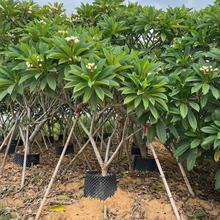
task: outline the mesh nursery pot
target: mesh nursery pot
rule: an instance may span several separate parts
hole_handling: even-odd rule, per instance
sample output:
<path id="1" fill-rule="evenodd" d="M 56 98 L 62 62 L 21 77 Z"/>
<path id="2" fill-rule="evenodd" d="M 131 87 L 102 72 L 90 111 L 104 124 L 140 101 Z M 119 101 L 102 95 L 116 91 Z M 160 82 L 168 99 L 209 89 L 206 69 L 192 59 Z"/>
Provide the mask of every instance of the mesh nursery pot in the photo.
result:
<path id="1" fill-rule="evenodd" d="M 96 198 L 102 200 L 104 200 L 113 195 L 117 189 L 116 175 L 114 174 L 108 174 L 107 176 L 103 176 L 98 173 L 99 172 L 91 171 L 87 171 L 85 176 L 84 189 L 84 196 L 87 197 Z"/>
<path id="2" fill-rule="evenodd" d="M 38 165 L 40 161 L 40 155 L 38 154 L 28 154 L 27 157 L 26 163 L 26 167 L 31 167 L 32 165 L 35 166 L 33 165 Z M 23 166 L 24 158 L 24 154 L 17 154 L 19 153 L 15 154 L 14 161 L 17 164 L 21 166 Z"/>
<path id="3" fill-rule="evenodd" d="M 156 162 L 154 158 L 143 158 L 140 156 L 136 155 L 135 154 L 133 163 L 134 169 L 134 170 L 143 171 L 157 171 L 158 173 L 158 170 Z"/>
<path id="4" fill-rule="evenodd" d="M 72 144 L 68 145 L 68 146 L 66 150 L 65 155 L 71 154 L 74 153 L 74 146 L 75 145 Z M 56 145 L 55 150 L 56 155 L 61 155 L 63 150 L 64 146 L 57 146 Z"/>

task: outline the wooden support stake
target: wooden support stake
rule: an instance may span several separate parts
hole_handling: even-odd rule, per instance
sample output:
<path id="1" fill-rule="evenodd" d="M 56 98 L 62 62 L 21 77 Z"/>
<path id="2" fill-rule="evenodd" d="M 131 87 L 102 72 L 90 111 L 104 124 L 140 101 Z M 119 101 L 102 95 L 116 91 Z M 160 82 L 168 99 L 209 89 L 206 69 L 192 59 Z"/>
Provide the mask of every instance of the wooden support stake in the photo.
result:
<path id="1" fill-rule="evenodd" d="M 152 152 L 158 168 L 164 185 L 167 192 L 168 196 L 169 199 L 173 210 L 176 218 L 177 220 L 181 220 L 181 217 L 180 216 L 174 200 L 171 192 L 166 179 L 160 163 L 154 148 L 151 144 L 150 147 L 150 148 Z"/>
<path id="2" fill-rule="evenodd" d="M 11 141 L 13 137 L 15 130 L 15 129 L 17 125 L 17 121 L 18 122 L 17 120 L 14 125 L 11 134 L 10 132 L 10 137 L 6 148 L 5 153 L 2 164 L 1 169 L 1 174 L 3 174 L 5 164 L 6 160 L 9 150 L 11 143 Z"/>
<path id="3" fill-rule="evenodd" d="M 67 139 L 63 149 L 62 154 L 61 154 L 58 162 L 52 176 L 47 188 L 44 195 L 39 208 L 36 215 L 35 220 L 38 220 L 39 219 L 44 205 L 46 201 L 47 197 L 49 193 L 53 183 L 55 179 L 59 169 L 62 161 L 64 157 L 66 151 L 71 138 L 76 124 L 78 120 L 78 117 L 74 122 Z"/>

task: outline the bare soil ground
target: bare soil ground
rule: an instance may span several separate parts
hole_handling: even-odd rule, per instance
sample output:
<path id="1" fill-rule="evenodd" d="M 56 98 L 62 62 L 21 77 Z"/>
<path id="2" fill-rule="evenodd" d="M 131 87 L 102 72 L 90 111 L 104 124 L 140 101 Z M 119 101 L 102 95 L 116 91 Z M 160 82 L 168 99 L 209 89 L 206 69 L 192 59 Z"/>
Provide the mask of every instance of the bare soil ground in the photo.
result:
<path id="1" fill-rule="evenodd" d="M 103 219 L 103 212 L 104 206 L 107 207 L 107 213 L 108 219 L 123 220 L 175 220 L 166 192 L 158 172 L 144 172 L 128 171 L 128 166 L 126 157 L 115 160 L 109 171 L 117 174 L 118 184 L 118 189 L 114 196 L 106 200 L 105 202 L 93 199 L 83 197 L 84 173 L 88 168 L 82 156 L 81 159 L 76 161 L 70 168 L 65 175 L 60 176 L 60 172 L 53 186 L 42 214 L 42 220 L 99 220 Z M 3 175 L 0 178 L 0 220 L 13 219 L 32 219 L 38 208 L 45 189 L 48 184 L 53 171 L 59 158 L 55 156 L 53 146 L 48 150 L 41 154 L 41 164 L 32 168 L 27 168 L 25 188 L 20 189 L 21 175 L 22 168 L 13 163 L 13 155 L 8 158 Z M 177 165 L 175 161 L 163 147 L 157 146 L 157 151 L 169 185 L 175 200 L 183 219 L 196 220 L 196 219 L 209 220 L 220 220 L 220 193 L 214 191 L 214 172 L 210 167 L 204 166 L 190 174 L 189 178 L 196 193 L 196 198 L 192 198 L 189 194 L 183 180 Z M 88 158 L 93 169 L 96 170 L 98 166 L 91 151 L 87 149 Z M 66 156 L 60 168 L 62 172 L 74 155 Z M 1 162 L 4 155 L 0 155 Z"/>

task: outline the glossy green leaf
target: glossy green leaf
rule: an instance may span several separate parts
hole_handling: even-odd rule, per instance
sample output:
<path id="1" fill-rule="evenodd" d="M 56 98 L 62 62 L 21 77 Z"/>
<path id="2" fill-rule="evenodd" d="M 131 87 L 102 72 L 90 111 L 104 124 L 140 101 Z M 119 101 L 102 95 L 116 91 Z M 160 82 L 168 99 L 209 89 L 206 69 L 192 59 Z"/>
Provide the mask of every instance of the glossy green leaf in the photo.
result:
<path id="1" fill-rule="evenodd" d="M 182 103 L 180 106 L 180 115 L 181 115 L 183 119 L 187 116 L 188 110 L 188 108 L 186 104 Z"/>

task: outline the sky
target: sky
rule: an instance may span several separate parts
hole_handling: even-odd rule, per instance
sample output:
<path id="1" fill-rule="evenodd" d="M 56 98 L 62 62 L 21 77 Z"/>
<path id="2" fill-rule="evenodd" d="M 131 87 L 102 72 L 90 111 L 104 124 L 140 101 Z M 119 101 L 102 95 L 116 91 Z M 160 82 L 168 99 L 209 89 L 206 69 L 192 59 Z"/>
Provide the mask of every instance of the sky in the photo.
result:
<path id="1" fill-rule="evenodd" d="M 205 7 L 214 2 L 214 0 L 126 0 L 126 2 L 137 2 L 142 5 L 152 5 L 158 8 L 162 8 L 164 9 L 169 6 L 175 7 L 176 6 L 180 6 L 184 4 L 188 7 L 190 8 L 199 9 Z M 62 2 L 67 10 L 67 12 L 69 12 L 73 11 L 76 7 L 80 6 L 80 3 L 90 3 L 94 0 L 34 0 L 37 2 L 42 5 L 43 4 L 45 4 L 49 2 Z"/>

